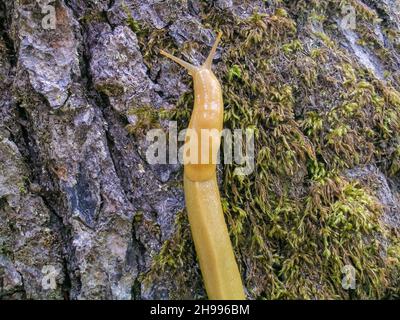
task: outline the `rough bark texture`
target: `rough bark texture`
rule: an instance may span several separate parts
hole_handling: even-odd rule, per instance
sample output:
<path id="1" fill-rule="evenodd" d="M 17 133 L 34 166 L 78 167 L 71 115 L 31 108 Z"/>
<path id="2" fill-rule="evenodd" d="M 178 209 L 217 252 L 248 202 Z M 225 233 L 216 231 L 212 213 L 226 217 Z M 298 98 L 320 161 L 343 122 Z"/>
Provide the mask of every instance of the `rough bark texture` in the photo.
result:
<path id="1" fill-rule="evenodd" d="M 349 1 L 357 10 L 359 25 L 355 31 L 340 28 L 340 1 L 206 1 L 64 0 L 60 1 L 0 0 L 0 299 L 141 299 L 200 298 L 205 296 L 185 214 L 182 184 L 182 167 L 178 165 L 149 165 L 145 159 L 146 143 L 144 136 L 147 128 L 165 127 L 167 119 L 179 119 L 184 128 L 191 102 L 190 79 L 175 65 L 158 55 L 158 49 L 166 49 L 199 64 L 213 42 L 217 28 L 224 31 L 224 41 L 216 58 L 217 74 L 224 85 L 228 127 L 237 128 L 238 119 L 259 129 L 256 173 L 242 181 L 236 180 L 221 166 L 221 186 L 228 224 L 249 298 L 347 298 L 349 293 L 341 288 L 341 265 L 354 264 L 361 275 L 356 297 L 398 297 L 400 247 L 397 241 L 400 224 L 400 138 L 400 73 L 400 25 L 399 4 L 392 0 Z M 54 5 L 56 12 L 56 28 L 48 30 L 42 27 L 44 4 Z M 354 227 L 360 234 L 354 247 L 336 234 Z M 49 265 L 56 271 L 56 289 L 42 285 Z M 374 228 L 360 220 L 351 221 L 353 212 L 374 223 Z M 371 249 L 370 237 L 380 240 L 375 250 Z M 342 105 L 347 113 L 329 113 Z M 335 126 L 331 119 L 345 119 Z M 341 123 L 347 123 L 344 134 L 340 127 Z"/>

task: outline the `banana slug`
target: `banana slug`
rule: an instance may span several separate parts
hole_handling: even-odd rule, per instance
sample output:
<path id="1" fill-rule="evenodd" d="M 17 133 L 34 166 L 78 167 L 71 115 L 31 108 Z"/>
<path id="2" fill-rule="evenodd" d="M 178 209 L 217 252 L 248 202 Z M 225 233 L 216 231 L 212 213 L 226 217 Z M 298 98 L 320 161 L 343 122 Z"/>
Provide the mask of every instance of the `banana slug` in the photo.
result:
<path id="1" fill-rule="evenodd" d="M 199 143 L 198 147 L 199 153 L 209 147 L 207 159 L 201 159 L 200 163 L 184 162 L 184 192 L 189 221 L 204 283 L 209 299 L 230 300 L 243 300 L 245 296 L 239 270 L 234 255 L 226 224 L 224 219 L 216 177 L 216 162 L 211 159 L 216 159 L 216 155 L 220 146 L 220 138 L 223 125 L 223 103 L 221 85 L 211 69 L 213 59 L 221 36 L 220 32 L 206 60 L 202 66 L 194 66 L 162 50 L 159 52 L 184 67 L 193 78 L 195 99 L 193 111 L 188 128 L 194 130 L 197 134 Z M 212 144 L 206 143 L 201 135 L 201 129 L 208 129 L 214 132 Z"/>

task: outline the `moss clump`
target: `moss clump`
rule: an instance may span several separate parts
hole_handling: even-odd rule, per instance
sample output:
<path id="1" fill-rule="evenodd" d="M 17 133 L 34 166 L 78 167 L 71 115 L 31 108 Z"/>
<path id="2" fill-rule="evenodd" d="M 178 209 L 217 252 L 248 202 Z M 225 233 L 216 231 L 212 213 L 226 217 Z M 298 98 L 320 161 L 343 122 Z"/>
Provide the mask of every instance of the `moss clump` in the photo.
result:
<path id="1" fill-rule="evenodd" d="M 79 19 L 81 22 L 85 24 L 89 24 L 97 22 L 107 22 L 107 19 L 104 13 L 96 11 L 90 11 L 90 12 L 86 14 Z"/>
<path id="2" fill-rule="evenodd" d="M 359 165 L 374 164 L 387 174 L 395 174 L 399 171 L 400 95 L 393 84 L 379 82 L 333 41 L 335 33 L 332 16 L 340 11 L 339 1 L 311 1 L 312 10 L 301 1 L 286 1 L 286 7 L 276 4 L 276 11 L 270 15 L 256 13 L 248 19 L 240 19 L 224 11 L 213 10 L 204 3 L 202 20 L 204 24 L 223 32 L 223 56 L 215 71 L 223 86 L 225 109 L 225 128 L 257 128 L 255 172 L 251 176 L 237 177 L 233 173 L 237 165 L 224 166 L 221 194 L 228 227 L 245 284 L 251 298 L 301 298 L 348 299 L 350 293 L 341 287 L 343 266 L 350 265 L 356 269 L 357 288 L 351 293 L 352 298 L 378 298 L 398 296 L 398 248 L 395 231 L 382 222 L 383 209 L 371 189 L 345 177 L 346 170 Z M 195 258 L 192 248 L 184 254 L 174 249 L 183 245 L 189 247 L 190 236 L 182 237 L 183 228 L 178 228 L 175 238 L 165 243 L 150 272 L 149 282 L 163 268 L 168 267 L 171 278 L 193 275 L 192 269 L 185 274 L 186 266 L 191 266 Z M 183 95 L 170 115 L 184 127 L 188 124 L 194 96 L 190 92 Z M 298 22 L 304 23 L 303 28 L 310 30 L 308 23 L 320 22 L 322 31 L 299 36 L 297 28 Z M 365 19 L 376 21 L 375 15 L 366 8 L 356 6 Z M 179 296 L 179 290 L 191 284 L 182 284 L 175 293 Z M 392 247 L 386 248 L 383 243 L 392 243 Z M 291 14 L 296 11 L 296 22 Z"/>
<path id="3" fill-rule="evenodd" d="M 240 80 L 242 76 L 241 67 L 238 65 L 234 65 L 229 69 L 228 76 L 228 80 L 231 81 L 235 79 L 239 79 Z"/>
<path id="4" fill-rule="evenodd" d="M 175 233 L 172 238 L 164 242 L 159 253 L 152 259 L 152 265 L 150 270 L 141 276 L 141 280 L 146 287 L 151 286 L 153 282 L 159 281 L 164 282 L 169 282 L 169 287 L 176 289 L 170 293 L 172 299 L 187 299 L 194 298 L 199 299 L 204 298 L 204 294 L 200 287 L 202 287 L 201 280 L 199 275 L 200 271 L 197 265 L 196 256 L 191 238 L 190 230 L 187 218 L 187 214 L 184 210 L 177 214 L 175 222 Z"/>
<path id="5" fill-rule="evenodd" d="M 0 254 L 5 256 L 8 257 L 13 257 L 13 252 L 6 242 L 6 240 L 0 239 Z"/>
<path id="6" fill-rule="evenodd" d="M 146 106 L 137 107 L 139 106 L 132 107 L 126 112 L 127 117 L 132 117 L 132 123 L 128 124 L 126 128 L 129 133 L 138 137 L 143 136 L 145 132 L 150 129 L 159 128 L 159 116 L 158 111 L 151 106 Z"/>
<path id="7" fill-rule="evenodd" d="M 398 240 L 392 243 L 388 249 L 388 257 L 387 261 L 388 263 L 388 267 L 392 274 L 392 279 L 395 279 L 395 281 L 389 284 L 388 289 L 386 293 L 386 298 L 400 299 L 400 241 Z M 392 235 L 394 239 L 399 239 L 399 235 L 400 234 L 396 233 Z"/>
<path id="8" fill-rule="evenodd" d="M 130 29 L 137 35 L 139 35 L 145 32 L 145 27 L 138 21 L 134 19 L 129 8 L 123 0 L 121 6 L 125 13 L 127 17 L 126 22 Z"/>
<path id="9" fill-rule="evenodd" d="M 96 90 L 110 97 L 113 97 L 122 95 L 124 92 L 124 87 L 118 84 L 108 83 L 103 83 L 105 84 L 100 84 L 96 85 Z"/>
<path id="10" fill-rule="evenodd" d="M 26 194 L 27 192 L 27 190 L 24 182 L 19 183 L 17 184 L 19 192 L 22 194 Z"/>

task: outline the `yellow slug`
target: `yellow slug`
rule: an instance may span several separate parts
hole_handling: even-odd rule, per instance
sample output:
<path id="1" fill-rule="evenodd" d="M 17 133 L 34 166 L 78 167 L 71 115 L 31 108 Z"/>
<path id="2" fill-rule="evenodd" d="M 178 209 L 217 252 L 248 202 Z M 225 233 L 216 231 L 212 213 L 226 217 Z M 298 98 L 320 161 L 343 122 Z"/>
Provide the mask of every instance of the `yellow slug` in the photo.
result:
<path id="1" fill-rule="evenodd" d="M 161 50 L 161 54 L 171 59 L 188 70 L 193 79 L 195 96 L 194 107 L 188 129 L 195 131 L 198 139 L 198 162 L 192 162 L 188 161 L 184 163 L 184 186 L 186 205 L 193 238 L 200 265 L 201 271 L 209 299 L 246 299 L 238 267 L 234 255 L 226 224 L 224 219 L 216 177 L 216 157 L 220 144 L 220 140 L 223 123 L 223 103 L 221 85 L 211 69 L 212 62 L 221 36 L 220 32 L 204 64 L 198 67 L 188 63 Z M 210 144 L 209 137 L 202 139 L 202 129 L 208 129 L 212 131 Z M 186 142 L 189 140 L 187 133 Z"/>

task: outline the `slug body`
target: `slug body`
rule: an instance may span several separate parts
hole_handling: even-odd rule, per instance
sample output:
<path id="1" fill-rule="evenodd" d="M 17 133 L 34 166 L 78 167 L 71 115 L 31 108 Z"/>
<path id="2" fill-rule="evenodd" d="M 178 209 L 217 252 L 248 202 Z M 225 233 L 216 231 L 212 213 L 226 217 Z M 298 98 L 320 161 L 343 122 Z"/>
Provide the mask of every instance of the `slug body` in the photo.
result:
<path id="1" fill-rule="evenodd" d="M 196 146 L 198 153 L 197 161 L 184 161 L 184 190 L 187 210 L 193 238 L 200 265 L 201 271 L 209 299 L 245 299 L 243 287 L 238 267 L 234 255 L 222 209 L 216 177 L 216 158 L 220 143 L 221 133 L 223 126 L 223 103 L 221 87 L 218 80 L 211 70 L 211 66 L 221 34 L 219 34 L 205 63 L 199 67 L 190 64 L 163 51 L 161 53 L 186 68 L 193 78 L 195 99 L 194 106 L 188 129 L 195 133 L 198 142 Z M 185 147 L 193 137 L 187 133 Z M 185 148 L 184 153 L 189 151 Z M 206 135 L 201 134 L 205 131 Z M 192 148 L 189 153 L 193 152 Z"/>
<path id="2" fill-rule="evenodd" d="M 223 127 L 223 108 L 222 91 L 219 82 L 211 70 L 203 67 L 193 74 L 194 90 L 195 94 L 194 107 L 188 129 L 192 129 L 195 133 L 195 137 L 198 141 L 197 149 L 197 155 L 193 159 L 195 163 L 188 162 L 184 168 L 186 176 L 193 181 L 205 181 L 210 179 L 215 175 L 216 167 L 216 158 L 220 144 L 220 138 Z M 185 139 L 188 143 L 190 138 Z M 190 147 L 192 144 L 185 144 Z"/>

